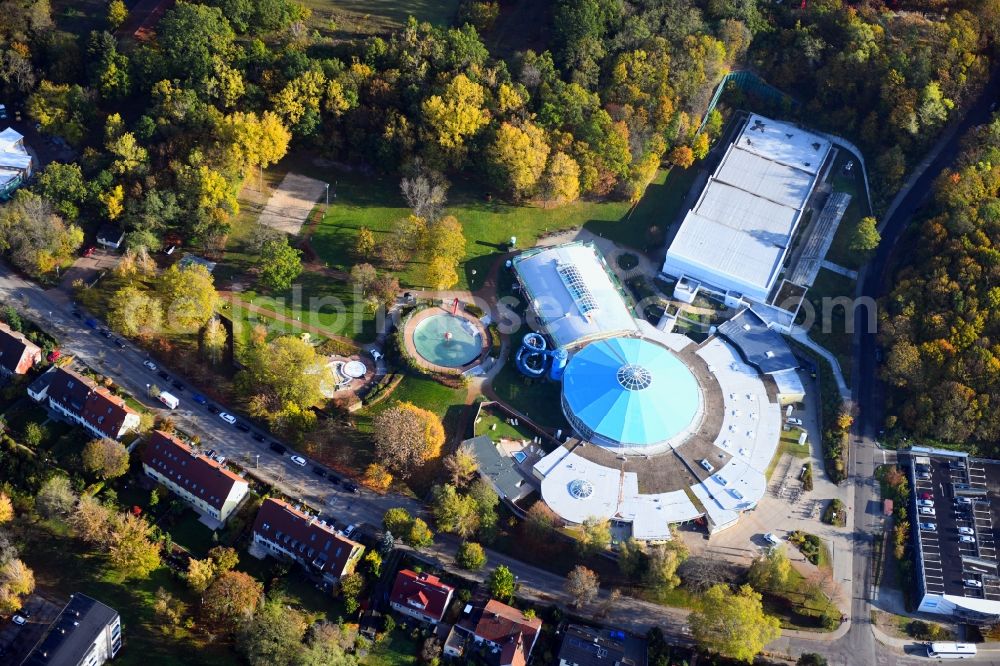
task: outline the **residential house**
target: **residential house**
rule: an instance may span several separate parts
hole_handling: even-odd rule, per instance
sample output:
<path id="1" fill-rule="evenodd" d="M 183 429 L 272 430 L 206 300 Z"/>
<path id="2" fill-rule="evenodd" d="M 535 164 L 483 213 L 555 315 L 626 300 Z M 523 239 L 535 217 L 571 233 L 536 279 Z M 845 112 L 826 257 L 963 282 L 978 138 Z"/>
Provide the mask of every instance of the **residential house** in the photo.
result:
<path id="1" fill-rule="evenodd" d="M 598 629 L 583 625 L 570 624 L 565 629 L 558 657 L 560 666 L 634 666 L 638 663 L 636 658 L 629 654 L 623 632 Z M 643 655 L 637 655 L 641 660 Z"/>
<path id="2" fill-rule="evenodd" d="M 22 333 L 12 330 L 7 324 L 0 322 L 0 375 L 22 375 L 27 373 L 33 366 L 41 361 L 41 348 L 26 338 Z"/>
<path id="3" fill-rule="evenodd" d="M 286 558 L 295 561 L 309 572 L 319 576 L 328 583 L 335 584 L 345 575 L 353 572 L 364 551 L 362 545 L 344 536 L 331 525 L 315 516 L 310 515 L 282 500 L 270 498 L 264 501 L 257 515 L 253 530 L 253 541 L 255 549 L 278 558 Z"/>
<path id="4" fill-rule="evenodd" d="M 33 159 L 24 144 L 23 135 L 9 127 L 0 132 L 0 200 L 8 200 L 13 192 L 31 176 L 33 169 Z"/>
<path id="5" fill-rule="evenodd" d="M 390 596 L 390 607 L 396 611 L 431 624 L 436 624 L 441 621 L 454 593 L 454 587 L 443 583 L 438 577 L 425 573 L 418 573 L 404 568 L 397 575 Z"/>
<path id="6" fill-rule="evenodd" d="M 29 389 L 29 395 L 38 402 L 46 401 L 50 408 L 70 421 L 79 424 L 95 436 L 119 439 L 127 433 L 138 428 L 140 421 L 139 414 L 128 406 L 124 400 L 114 395 L 107 389 L 98 385 L 92 380 L 68 368 L 55 368 L 46 382 L 34 382 Z"/>
<path id="7" fill-rule="evenodd" d="M 200 513 L 224 524 L 250 491 L 248 482 L 213 459 L 193 449 L 173 435 L 160 431 L 154 431 L 142 454 L 143 468 L 146 475 L 162 484 Z"/>
<path id="8" fill-rule="evenodd" d="M 541 631 L 542 621 L 536 617 L 527 618 L 523 612 L 499 601 L 490 599 L 484 606 L 476 608 L 467 608 L 464 616 L 454 627 L 455 632 L 467 634 L 476 644 L 484 644 L 499 655 L 499 666 L 522 666 L 526 664 Z M 446 653 L 450 652 L 452 656 L 460 656 L 454 652 L 454 641 L 449 640 L 446 646 Z"/>
<path id="9" fill-rule="evenodd" d="M 78 593 L 72 595 L 68 603 L 22 663 L 23 666 L 99 666 L 115 657 L 122 645 L 120 616 L 113 608 L 85 595 Z"/>

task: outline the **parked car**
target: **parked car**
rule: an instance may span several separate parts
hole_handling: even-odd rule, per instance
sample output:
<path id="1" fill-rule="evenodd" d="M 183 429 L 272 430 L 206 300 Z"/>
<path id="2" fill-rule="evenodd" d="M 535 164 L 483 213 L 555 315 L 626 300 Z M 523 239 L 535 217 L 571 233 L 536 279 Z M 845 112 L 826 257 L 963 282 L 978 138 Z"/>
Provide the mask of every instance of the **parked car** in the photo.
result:
<path id="1" fill-rule="evenodd" d="M 918 507 L 933 507 L 934 505 L 933 501 L 929 500 L 921 499 L 916 501 L 918 502 L 917 503 Z"/>
<path id="2" fill-rule="evenodd" d="M 124 349 L 126 348 L 126 344 L 122 339 L 118 338 L 117 337 L 114 341 L 114 342 L 120 349 Z"/>
<path id="3" fill-rule="evenodd" d="M 169 380 L 170 378 L 169 374 L 165 371 L 162 370 L 156 373 L 161 378 L 165 380 Z"/>
<path id="4" fill-rule="evenodd" d="M 185 387 L 181 382 L 177 380 L 173 380 L 172 382 L 171 380 L 171 385 L 176 389 L 180 391 L 184 391 Z"/>
<path id="5" fill-rule="evenodd" d="M 917 472 L 917 478 L 921 480 L 930 480 L 931 476 L 930 472 L 924 471 L 919 471 L 921 472 Z"/>
<path id="6" fill-rule="evenodd" d="M 87 327 L 95 330 L 98 328 L 98 324 L 96 320 L 92 318 L 85 318 L 84 323 Z"/>
<path id="7" fill-rule="evenodd" d="M 960 496 L 955 498 L 956 504 L 963 505 L 971 506 L 973 502 L 970 498 Z"/>
<path id="8" fill-rule="evenodd" d="M 210 413 L 215 414 L 219 414 L 220 410 L 216 407 L 213 405 L 208 404 L 206 408 Z"/>
<path id="9" fill-rule="evenodd" d="M 930 516 L 935 516 L 935 511 L 933 507 L 921 506 L 923 507 L 919 507 L 918 511 L 921 515 Z"/>
<path id="10" fill-rule="evenodd" d="M 359 494 L 359 489 L 357 485 L 350 481 L 343 481 L 343 486 L 346 491 L 356 494 Z"/>
<path id="11" fill-rule="evenodd" d="M 254 433 L 252 436 L 253 439 L 258 442 L 264 442 L 265 438 L 262 434 L 258 433 Z"/>
<path id="12" fill-rule="evenodd" d="M 280 455 L 284 455 L 287 451 L 286 447 L 277 442 L 273 441 L 269 443 L 269 448 Z"/>
<path id="13" fill-rule="evenodd" d="M 143 361 L 143 365 L 148 369 L 151 371 L 156 371 L 157 369 L 157 365 L 153 362 L 152 361 L 147 359 L 148 360 Z"/>
<path id="14" fill-rule="evenodd" d="M 958 538 L 961 543 L 974 544 L 976 543 L 975 537 L 963 535 Z"/>
<path id="15" fill-rule="evenodd" d="M 28 621 L 23 616 L 19 615 L 15 615 L 11 618 L 13 623 L 19 626 L 23 626 Z"/>
<path id="16" fill-rule="evenodd" d="M 83 256 L 87 258 L 92 257 L 96 250 L 96 246 L 90 246 L 84 251 Z"/>
<path id="17" fill-rule="evenodd" d="M 965 586 L 972 588 L 976 588 L 978 589 L 982 588 L 982 582 L 978 580 L 974 579 L 965 579 L 964 582 Z"/>
<path id="18" fill-rule="evenodd" d="M 306 466 L 307 462 L 302 456 L 294 455 L 290 457 L 291 462 L 297 465 L 302 467 Z"/>
<path id="19" fill-rule="evenodd" d="M 192 400 L 197 403 L 203 405 L 208 404 L 208 400 L 202 395 L 198 393 L 194 393 L 192 396 Z"/>
<path id="20" fill-rule="evenodd" d="M 966 465 L 964 461 L 956 460 L 949 463 L 950 468 L 960 470 L 966 469 Z"/>
<path id="21" fill-rule="evenodd" d="M 924 500 L 933 500 L 934 498 L 933 494 L 929 492 L 922 492 L 919 497 Z"/>
<path id="22" fill-rule="evenodd" d="M 787 417 L 786 420 L 786 424 L 793 426 L 797 426 L 799 427 L 803 426 L 803 422 L 801 419 L 793 417 Z"/>
<path id="23" fill-rule="evenodd" d="M 357 526 L 353 524 L 348 526 L 344 529 L 343 533 L 345 537 L 350 538 L 355 531 Z"/>
<path id="24" fill-rule="evenodd" d="M 231 425 L 235 424 L 237 420 L 236 417 L 226 412 L 219 413 L 220 418 Z"/>
<path id="25" fill-rule="evenodd" d="M 312 468 L 313 473 L 317 475 L 317 476 L 324 477 L 326 476 L 326 472 L 321 466 L 317 465 Z"/>
<path id="26" fill-rule="evenodd" d="M 937 527 L 936 523 L 928 522 L 920 522 L 919 525 L 920 530 L 927 531 L 936 531 Z"/>
<path id="27" fill-rule="evenodd" d="M 968 527 L 961 526 L 957 528 L 958 533 L 962 535 L 968 535 L 973 536 L 975 533 L 973 529 Z"/>
<path id="28" fill-rule="evenodd" d="M 235 422 L 235 427 L 239 430 L 243 432 L 248 432 L 251 430 L 250 426 L 245 423 L 241 422 L 237 422 L 236 424 Z"/>
<path id="29" fill-rule="evenodd" d="M 340 478 L 333 474 L 334 473 L 330 473 L 326 476 L 333 485 L 337 485 L 339 486 L 341 482 Z"/>
<path id="30" fill-rule="evenodd" d="M 771 545 L 776 546 L 780 544 L 782 540 L 772 533 L 765 533 L 764 536 L 765 541 Z"/>

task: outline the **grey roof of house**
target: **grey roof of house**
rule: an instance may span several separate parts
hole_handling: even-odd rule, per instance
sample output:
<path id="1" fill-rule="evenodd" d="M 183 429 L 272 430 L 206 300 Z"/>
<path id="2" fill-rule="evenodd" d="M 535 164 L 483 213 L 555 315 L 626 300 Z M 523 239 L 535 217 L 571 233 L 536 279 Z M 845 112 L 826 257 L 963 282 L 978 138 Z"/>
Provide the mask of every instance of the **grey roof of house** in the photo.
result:
<path id="1" fill-rule="evenodd" d="M 23 663 L 26 666 L 77 664 L 81 662 L 93 643 L 109 624 L 113 623 L 118 614 L 115 610 L 100 602 L 83 594 L 78 593 L 73 595 L 69 602 L 49 628 L 46 635 L 35 647 Z"/>
<path id="2" fill-rule="evenodd" d="M 777 332 L 769 328 L 764 321 L 748 307 L 718 327 L 718 333 L 738 348 L 746 361 L 757 368 L 763 373 L 768 374 L 797 367 L 799 363 L 782 336 Z"/>
<path id="3" fill-rule="evenodd" d="M 525 494 L 528 488 L 524 476 L 516 469 L 515 462 L 510 458 L 501 454 L 496 444 L 488 435 L 481 435 L 464 441 L 463 445 L 470 449 L 477 459 L 480 473 L 488 477 L 501 495 L 512 501 L 516 500 Z"/>

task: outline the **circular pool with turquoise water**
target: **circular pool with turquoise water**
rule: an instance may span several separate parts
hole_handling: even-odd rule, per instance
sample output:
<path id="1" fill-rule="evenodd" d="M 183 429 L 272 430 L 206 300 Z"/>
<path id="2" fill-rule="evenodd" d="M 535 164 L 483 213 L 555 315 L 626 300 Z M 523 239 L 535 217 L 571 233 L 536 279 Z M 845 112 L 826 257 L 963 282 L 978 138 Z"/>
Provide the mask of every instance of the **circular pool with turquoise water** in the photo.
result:
<path id="1" fill-rule="evenodd" d="M 462 367 L 477 359 L 483 348 L 482 334 L 472 322 L 462 317 L 446 313 L 441 313 L 430 316 L 418 322 L 413 330 L 412 337 L 414 349 L 427 362 L 434 365 L 450 368 Z"/>

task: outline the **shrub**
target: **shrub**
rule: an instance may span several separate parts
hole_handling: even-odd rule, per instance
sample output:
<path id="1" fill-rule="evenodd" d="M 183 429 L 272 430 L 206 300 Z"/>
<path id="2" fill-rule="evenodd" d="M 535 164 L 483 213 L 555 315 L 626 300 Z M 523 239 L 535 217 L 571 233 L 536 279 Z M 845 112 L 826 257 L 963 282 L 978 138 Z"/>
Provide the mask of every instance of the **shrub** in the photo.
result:
<path id="1" fill-rule="evenodd" d="M 810 461 L 805 464 L 805 468 L 802 479 L 803 489 L 806 491 L 812 491 L 814 486 L 812 465 Z"/>
<path id="2" fill-rule="evenodd" d="M 822 521 L 828 524 L 838 526 L 845 526 L 847 517 L 846 512 L 846 507 L 843 502 L 838 499 L 833 499 L 827 505 L 822 516 Z"/>
<path id="3" fill-rule="evenodd" d="M 477 318 L 483 317 L 484 313 L 483 309 L 476 305 L 469 303 L 471 304 L 466 304 L 464 308 L 466 312 Z"/>

